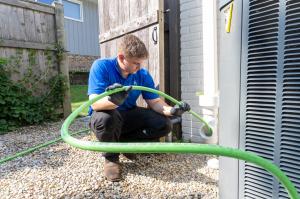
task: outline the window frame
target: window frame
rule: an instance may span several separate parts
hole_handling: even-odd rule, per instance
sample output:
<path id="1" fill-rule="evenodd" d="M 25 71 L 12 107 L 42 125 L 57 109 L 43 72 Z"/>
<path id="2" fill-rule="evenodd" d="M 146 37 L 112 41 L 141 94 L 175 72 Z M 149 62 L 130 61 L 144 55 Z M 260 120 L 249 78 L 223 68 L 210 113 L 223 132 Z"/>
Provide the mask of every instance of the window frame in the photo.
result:
<path id="1" fill-rule="evenodd" d="M 52 4 L 45 3 L 41 2 L 38 1 L 40 0 L 35 0 L 35 2 L 41 4 L 51 6 L 52 5 L 54 1 L 58 1 L 57 0 L 53 0 Z"/>
<path id="2" fill-rule="evenodd" d="M 65 16 L 65 14 L 64 14 L 64 18 L 67 19 L 80 22 L 84 22 L 83 15 L 83 5 L 82 1 L 76 0 L 66 0 L 64 1 L 68 1 L 72 3 L 79 4 L 80 8 L 80 19 L 77 19 L 70 17 Z"/>
<path id="3" fill-rule="evenodd" d="M 72 3 L 78 4 L 80 7 L 80 19 L 77 19 L 70 17 L 65 16 L 65 14 L 64 14 L 64 18 L 67 19 L 80 22 L 84 22 L 83 15 L 83 2 L 78 0 L 66 0 L 64 1 L 68 1 Z M 35 2 L 40 3 L 46 5 L 52 5 L 50 4 L 40 2 L 37 0 L 35 0 Z M 59 0 L 57 1 L 63 4 L 63 1 L 61 0 Z M 58 0 L 54 0 L 52 1 L 56 1 Z"/>

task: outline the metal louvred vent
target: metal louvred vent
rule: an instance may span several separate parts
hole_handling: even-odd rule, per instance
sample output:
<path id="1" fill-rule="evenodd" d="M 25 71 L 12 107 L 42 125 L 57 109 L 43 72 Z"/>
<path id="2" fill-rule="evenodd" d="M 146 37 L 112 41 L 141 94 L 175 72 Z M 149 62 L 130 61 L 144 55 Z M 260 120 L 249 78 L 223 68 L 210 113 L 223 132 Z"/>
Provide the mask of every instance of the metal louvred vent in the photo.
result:
<path id="1" fill-rule="evenodd" d="M 278 49 L 279 10 L 279 0 L 268 0 L 264 1 L 250 0 L 249 5 L 248 47 L 247 76 L 246 120 L 245 145 L 245 150 L 253 152 L 260 156 L 273 161 L 274 151 L 275 112 L 276 94 L 276 76 Z M 244 183 L 244 198 L 264 198 L 268 199 L 273 197 L 272 189 L 273 185 L 273 177 L 265 170 L 251 164 L 245 163 Z"/>
<path id="2" fill-rule="evenodd" d="M 298 189 L 300 191 L 300 0 L 286 0 L 286 7 L 285 30 L 284 68 L 283 77 L 282 115 L 281 132 L 280 155 L 280 167 L 289 177 Z M 279 193 L 279 198 L 289 198 L 284 188 L 280 184 Z"/>

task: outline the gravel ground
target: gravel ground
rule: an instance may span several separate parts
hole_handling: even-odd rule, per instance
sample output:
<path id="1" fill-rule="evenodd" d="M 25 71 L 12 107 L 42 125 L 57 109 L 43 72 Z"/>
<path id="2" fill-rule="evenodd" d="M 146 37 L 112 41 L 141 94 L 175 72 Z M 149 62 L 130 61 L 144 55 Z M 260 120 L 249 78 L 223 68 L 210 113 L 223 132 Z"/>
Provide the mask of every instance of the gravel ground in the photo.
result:
<path id="1" fill-rule="evenodd" d="M 123 181 L 112 183 L 105 180 L 102 173 L 103 164 L 104 160 L 101 156 L 99 152 L 85 151 L 72 147 L 65 143 L 60 142 L 34 152 L 26 156 L 18 158 L 0 165 L 0 195 L 2 199 L 9 198 L 31 198 L 125 198 L 194 198 L 213 199 L 218 198 L 218 169 L 207 168 L 207 162 L 212 156 L 184 154 L 138 154 L 137 158 L 134 162 L 121 158 L 123 169 Z M 7 156 L 35 145 L 46 142 L 59 136 L 59 130 L 62 122 L 57 122 L 36 126 L 31 126 L 22 128 L 17 131 L 4 135 L 0 135 L 0 159 Z M 79 120 L 70 128 L 76 131 L 85 128 L 85 125 Z M 82 135 L 83 139 L 90 139 L 90 135 Z"/>

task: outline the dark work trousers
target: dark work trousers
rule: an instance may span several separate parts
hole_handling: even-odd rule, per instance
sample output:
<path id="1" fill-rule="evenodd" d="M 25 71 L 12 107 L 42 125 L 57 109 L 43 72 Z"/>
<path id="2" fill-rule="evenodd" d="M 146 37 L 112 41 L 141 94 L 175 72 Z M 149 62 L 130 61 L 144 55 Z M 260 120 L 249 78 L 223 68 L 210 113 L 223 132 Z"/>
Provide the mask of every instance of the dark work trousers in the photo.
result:
<path id="1" fill-rule="evenodd" d="M 153 110 L 140 107 L 135 108 L 127 111 L 110 110 L 104 111 L 94 111 L 91 117 L 91 130 L 95 133 L 98 140 L 105 142 L 146 142 L 150 140 L 157 139 L 166 135 L 170 132 L 172 127 L 171 122 L 169 118 L 154 111 Z M 119 153 L 103 153 L 103 156 L 111 161 L 118 160 L 119 156 Z"/>

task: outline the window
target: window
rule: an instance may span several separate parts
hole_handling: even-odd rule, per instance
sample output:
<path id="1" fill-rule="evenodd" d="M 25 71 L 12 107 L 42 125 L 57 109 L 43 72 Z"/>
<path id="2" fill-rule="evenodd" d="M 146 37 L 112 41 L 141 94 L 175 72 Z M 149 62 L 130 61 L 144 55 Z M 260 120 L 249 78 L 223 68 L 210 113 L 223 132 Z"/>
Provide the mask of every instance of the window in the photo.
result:
<path id="1" fill-rule="evenodd" d="M 83 22 L 83 9 L 82 2 L 77 0 L 62 0 L 62 4 L 64 5 L 64 14 L 65 18 L 77 21 Z M 35 0 L 38 2 L 50 5 L 56 0 Z"/>
<path id="2" fill-rule="evenodd" d="M 38 2 L 51 5 L 52 4 L 54 0 L 35 0 Z"/>
<path id="3" fill-rule="evenodd" d="M 64 14 L 65 18 L 83 22 L 82 2 L 75 0 L 63 0 L 64 10 Z"/>

